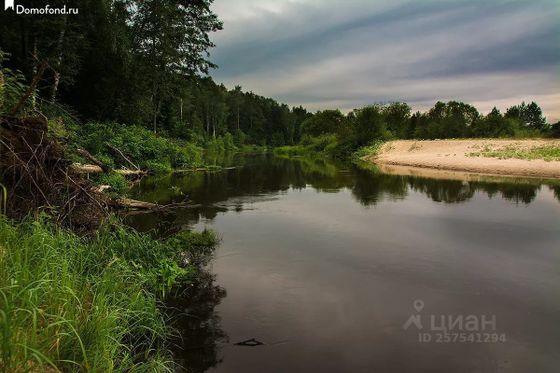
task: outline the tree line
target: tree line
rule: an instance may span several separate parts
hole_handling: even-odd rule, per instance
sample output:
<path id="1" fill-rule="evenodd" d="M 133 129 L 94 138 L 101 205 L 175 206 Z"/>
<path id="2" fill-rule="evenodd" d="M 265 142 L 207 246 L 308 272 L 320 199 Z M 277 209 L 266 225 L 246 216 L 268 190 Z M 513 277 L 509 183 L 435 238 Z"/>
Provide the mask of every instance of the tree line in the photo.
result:
<path id="1" fill-rule="evenodd" d="M 251 92 L 244 92 L 240 86 L 230 89 L 216 83 L 207 73 L 216 66 L 210 61 L 211 34 L 222 29 L 223 25 L 211 8 L 212 0 L 78 0 L 72 5 L 80 10 L 78 15 L 17 15 L 10 11 L 0 12 L 0 49 L 9 55 L 3 65 L 23 74 L 27 83 L 45 68 L 30 105 L 48 112 L 61 104 L 77 113 L 83 121 L 111 122 L 148 127 L 154 132 L 199 143 L 208 139 L 231 135 L 237 144 L 249 143 L 276 146 L 304 143 L 327 147 L 337 154 L 345 154 L 376 139 L 399 138 L 521 137 L 549 135 L 560 136 L 560 125 L 549 126 L 536 103 L 515 105 L 502 114 L 496 108 L 487 115 L 481 115 L 473 106 L 459 102 L 439 102 L 426 113 L 415 112 L 405 103 L 378 104 L 357 109 L 345 115 L 337 110 L 325 110 L 312 114 L 302 107 L 292 107 Z M 40 6 L 36 0 L 21 0 L 27 7 Z M 64 6 L 65 0 L 51 0 L 51 7 Z"/>
<path id="2" fill-rule="evenodd" d="M 540 107 L 534 102 L 514 105 L 502 113 L 495 107 L 487 115 L 483 115 L 472 105 L 456 101 L 438 102 L 430 109 L 423 113 L 418 111 L 413 113 L 409 104 L 397 102 L 386 104 L 376 104 L 356 109 L 345 115 L 340 110 L 326 110 L 317 112 L 305 120 L 301 126 L 301 144 L 314 150 L 324 150 L 336 156 L 347 156 L 357 149 L 378 140 L 403 139 L 487 138 L 560 137 L 560 122 L 553 125 L 548 124 Z"/>

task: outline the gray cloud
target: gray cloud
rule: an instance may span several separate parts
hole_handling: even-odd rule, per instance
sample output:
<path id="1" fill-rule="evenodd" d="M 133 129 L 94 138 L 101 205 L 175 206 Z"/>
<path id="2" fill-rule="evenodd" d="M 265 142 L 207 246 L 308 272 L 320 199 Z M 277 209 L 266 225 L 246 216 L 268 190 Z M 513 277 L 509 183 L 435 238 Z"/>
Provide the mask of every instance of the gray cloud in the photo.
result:
<path id="1" fill-rule="evenodd" d="M 338 107 L 345 110 L 371 103 L 398 100 L 411 103 L 415 109 L 424 110 L 438 100 L 457 99 L 476 104 L 484 111 L 490 110 L 495 104 L 502 108 L 522 101 L 537 100 L 551 120 L 560 120 L 560 7 L 555 0 L 513 1 L 476 1 L 470 0 L 444 1 L 290 0 L 215 0 L 215 10 L 224 21 L 224 30 L 213 37 L 218 47 L 212 51 L 213 60 L 221 67 L 212 73 L 216 80 L 231 87 L 237 84 L 266 96 L 270 96 L 292 105 L 302 104 L 312 110 Z"/>

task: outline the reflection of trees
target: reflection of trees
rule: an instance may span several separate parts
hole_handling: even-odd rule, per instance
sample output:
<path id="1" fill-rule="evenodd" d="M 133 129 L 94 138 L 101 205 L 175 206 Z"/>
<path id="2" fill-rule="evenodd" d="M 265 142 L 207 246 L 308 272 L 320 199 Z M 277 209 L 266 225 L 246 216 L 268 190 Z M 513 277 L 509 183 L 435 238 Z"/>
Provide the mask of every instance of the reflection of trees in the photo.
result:
<path id="1" fill-rule="evenodd" d="M 442 180 L 426 178 L 422 178 L 408 177 L 408 183 L 411 189 L 425 194 L 434 201 L 438 202 L 457 203 L 467 201 L 473 197 L 477 188 L 470 183 L 456 180 Z"/>
<path id="2" fill-rule="evenodd" d="M 423 177 L 391 175 L 350 165 L 340 165 L 324 159 L 296 158 L 292 159 L 275 157 L 271 155 L 256 155 L 243 158 L 242 167 L 218 172 L 198 172 L 154 178 L 146 178 L 135 191 L 135 198 L 161 203 L 178 202 L 187 198 L 193 202 L 193 206 L 166 214 L 155 215 L 151 218 L 144 216 L 131 220 L 133 224 L 143 229 L 157 228 L 165 230 L 181 229 L 185 225 L 189 225 L 202 219 L 212 219 L 219 213 L 231 208 L 240 211 L 244 208 L 243 198 L 257 198 L 254 196 L 269 196 L 293 188 L 299 189 L 308 186 L 323 192 L 336 192 L 344 188 L 351 190 L 354 197 L 363 205 L 374 205 L 384 198 L 400 199 L 405 197 L 409 191 L 419 192 L 436 202 L 449 203 L 460 203 L 470 200 L 477 192 L 486 194 L 490 197 L 499 196 L 504 199 L 518 203 L 530 203 L 535 199 L 540 187 L 539 181 L 524 180 L 507 182 L 487 181 L 463 181 L 434 179 Z M 551 186 L 559 200 L 559 186 Z M 235 206 L 224 206 L 224 201 L 235 201 Z"/>
<path id="3" fill-rule="evenodd" d="M 560 185 L 551 185 L 550 188 L 553 192 L 555 197 L 560 201 Z"/>
<path id="4" fill-rule="evenodd" d="M 165 304 L 169 307 L 167 313 L 171 320 L 171 324 L 176 330 L 178 334 L 170 341 L 176 362 L 184 368 L 176 370 L 180 372 L 201 373 L 217 365 L 222 361 L 219 357 L 219 345 L 228 341 L 227 335 L 221 328 L 221 321 L 214 309 L 226 295 L 225 290 L 215 284 L 215 276 L 202 269 L 197 275 L 197 282 L 180 292 Z"/>
<path id="5" fill-rule="evenodd" d="M 363 206 L 376 205 L 383 197 L 387 196 L 391 198 L 404 198 L 407 194 L 407 186 L 406 179 L 402 177 L 393 175 L 388 175 L 373 171 L 359 168 L 353 168 L 355 179 L 351 189 L 354 196 Z"/>

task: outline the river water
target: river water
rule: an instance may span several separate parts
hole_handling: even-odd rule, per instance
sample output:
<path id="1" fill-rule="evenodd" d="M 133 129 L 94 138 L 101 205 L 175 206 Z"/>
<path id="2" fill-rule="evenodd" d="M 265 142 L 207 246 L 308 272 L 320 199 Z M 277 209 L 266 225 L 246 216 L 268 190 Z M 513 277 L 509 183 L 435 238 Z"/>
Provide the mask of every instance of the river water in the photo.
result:
<path id="1" fill-rule="evenodd" d="M 134 190 L 135 198 L 164 203 L 189 199 L 193 205 L 166 213 L 131 216 L 128 221 L 138 228 L 168 234 L 184 229 L 214 229 L 223 237 L 203 281 L 175 303 L 178 314 L 176 326 L 184 337 L 177 348 L 177 360 L 194 372 L 558 372 L 560 367 L 560 184 L 520 179 L 475 181 L 447 180 L 384 174 L 377 170 L 304 158 L 286 159 L 265 155 L 240 157 L 232 162 L 239 167 L 222 171 L 147 178 Z M 235 344 L 252 339 L 264 344 L 255 347 Z"/>

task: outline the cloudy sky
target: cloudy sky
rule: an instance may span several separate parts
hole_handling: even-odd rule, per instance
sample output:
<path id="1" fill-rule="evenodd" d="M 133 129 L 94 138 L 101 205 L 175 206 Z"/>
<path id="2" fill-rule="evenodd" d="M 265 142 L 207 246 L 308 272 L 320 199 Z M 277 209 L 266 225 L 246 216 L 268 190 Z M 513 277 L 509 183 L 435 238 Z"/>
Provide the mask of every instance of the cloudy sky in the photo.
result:
<path id="1" fill-rule="evenodd" d="M 213 39 L 217 46 L 212 52 L 212 59 L 220 66 L 211 75 L 230 88 L 236 85 L 292 105 L 302 105 L 312 110 L 339 108 L 345 111 L 375 102 L 406 101 L 418 110 L 426 110 L 438 100 L 459 100 L 470 103 L 485 113 L 495 106 L 501 109 L 520 102 L 534 100 L 541 105 L 550 121 L 560 120 L 560 0 L 450 0 L 446 1 L 418 0 L 216 0 L 212 8 L 224 22 L 224 30 L 214 35 Z"/>

